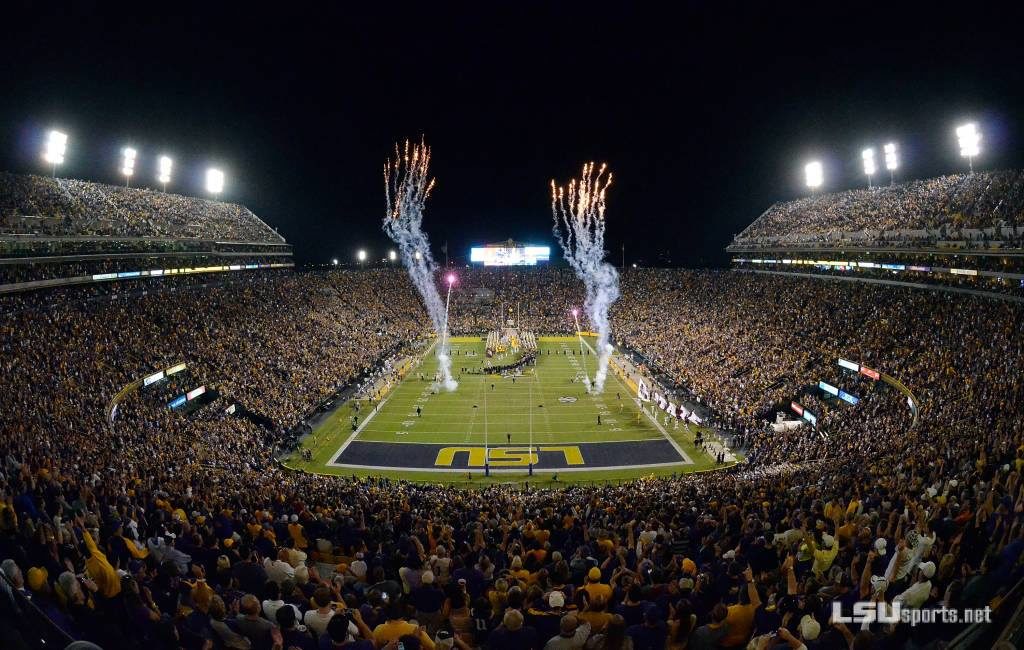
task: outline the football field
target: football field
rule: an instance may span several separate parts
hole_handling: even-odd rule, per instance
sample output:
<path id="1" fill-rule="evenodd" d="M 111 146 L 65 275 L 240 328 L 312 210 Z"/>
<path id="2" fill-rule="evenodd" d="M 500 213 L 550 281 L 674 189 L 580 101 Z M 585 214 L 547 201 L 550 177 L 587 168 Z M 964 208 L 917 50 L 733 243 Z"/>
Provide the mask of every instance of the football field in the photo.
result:
<path id="1" fill-rule="evenodd" d="M 589 341 L 582 344 L 577 337 L 540 337 L 536 362 L 506 374 L 483 374 L 484 364 L 506 365 L 518 360 L 518 353 L 486 359 L 484 339 L 464 336 L 451 340 L 452 370 L 460 385 L 451 393 L 434 385 L 437 362 L 432 349 L 411 364 L 403 379 L 378 400 L 359 400 L 348 403 L 321 420 L 302 443 L 313 455 L 309 462 L 296 453 L 285 464 L 309 472 L 349 475 L 377 475 L 433 482 L 500 482 L 532 480 L 537 482 L 603 480 L 698 471 L 716 467 L 714 460 L 693 445 L 697 427 L 641 410 L 618 362 L 600 394 L 587 393 L 584 377 L 593 377 L 597 362 Z"/>

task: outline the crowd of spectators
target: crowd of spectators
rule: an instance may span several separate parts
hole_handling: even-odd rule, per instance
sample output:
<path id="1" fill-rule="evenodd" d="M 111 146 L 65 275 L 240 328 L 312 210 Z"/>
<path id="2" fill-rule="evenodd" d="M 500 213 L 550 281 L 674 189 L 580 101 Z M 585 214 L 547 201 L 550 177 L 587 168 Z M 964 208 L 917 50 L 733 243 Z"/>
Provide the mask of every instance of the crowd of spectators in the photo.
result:
<path id="1" fill-rule="evenodd" d="M 0 413 L 0 572 L 0 646 L 20 649 L 32 636 L 17 623 L 31 602 L 72 638 L 90 640 L 106 648 L 292 648 L 699 649 L 724 647 L 855 648 L 926 648 L 951 639 L 964 624 L 841 623 L 832 616 L 834 602 L 846 616 L 859 599 L 912 608 L 995 606 L 1019 578 L 1024 532 L 1021 306 L 962 295 L 732 272 L 626 271 L 612 317 L 615 341 L 648 359 L 742 431 L 750 452 L 748 464 L 718 473 L 544 490 L 498 485 L 473 490 L 291 472 L 273 459 L 283 433 L 325 397 L 424 334 L 425 314 L 406 275 L 394 269 L 311 274 L 274 273 L 167 297 L 154 279 L 149 294 L 128 300 L 59 301 L 0 314 Z M 562 269 L 462 272 L 452 310 L 453 331 L 487 331 L 514 312 L 532 332 L 573 332 L 567 310 L 580 301 L 580 285 Z M 916 420 L 900 394 L 860 384 L 861 404 L 828 408 L 820 432 L 803 428 L 777 433 L 768 424 L 774 410 L 820 379 L 836 381 L 838 356 L 862 362 L 901 379 L 921 401 Z M 183 361 L 225 397 L 269 418 L 271 427 L 209 407 L 189 417 L 130 400 L 111 426 L 105 406 L 121 386 L 144 373 Z"/>
<path id="2" fill-rule="evenodd" d="M 868 189 L 857 189 L 834 193 L 815 195 L 773 205 L 734 240 L 733 245 L 753 246 L 770 244 L 792 245 L 832 241 L 869 233 L 872 245 L 896 245 L 909 239 L 937 240 L 982 238 L 1019 241 L 1020 233 L 1015 229 L 1024 224 L 1024 172 L 1016 170 L 951 175 Z M 1004 235 L 1003 227 L 1013 229 Z"/>
<path id="3" fill-rule="evenodd" d="M 93 236 L 168 238 L 220 240 L 255 242 L 283 242 L 278 234 L 249 210 L 243 206 L 145 189 L 122 187 L 69 179 L 50 178 L 32 175 L 17 175 L 0 172 L 0 234 L 60 236 Z"/>

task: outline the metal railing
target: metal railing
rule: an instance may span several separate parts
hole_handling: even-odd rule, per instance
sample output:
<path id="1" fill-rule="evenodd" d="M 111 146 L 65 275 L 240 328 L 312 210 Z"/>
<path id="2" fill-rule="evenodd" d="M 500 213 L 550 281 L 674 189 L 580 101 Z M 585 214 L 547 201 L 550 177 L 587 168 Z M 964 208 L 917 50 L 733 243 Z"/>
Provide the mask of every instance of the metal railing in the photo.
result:
<path id="1" fill-rule="evenodd" d="M 1010 643 L 1005 647 L 1020 648 L 1024 642 L 1024 578 L 1016 583 L 992 610 L 991 621 L 972 624 L 958 634 L 948 645 L 946 650 L 971 650 L 979 648 L 995 648 L 1000 643 Z"/>
<path id="2" fill-rule="evenodd" d="M 12 638 L 21 639 L 28 647 L 37 649 L 52 648 L 64 648 L 75 640 L 57 625 L 27 596 L 16 588 L 4 572 L 0 571 L 0 627 L 7 628 L 8 634 L 17 635 Z"/>

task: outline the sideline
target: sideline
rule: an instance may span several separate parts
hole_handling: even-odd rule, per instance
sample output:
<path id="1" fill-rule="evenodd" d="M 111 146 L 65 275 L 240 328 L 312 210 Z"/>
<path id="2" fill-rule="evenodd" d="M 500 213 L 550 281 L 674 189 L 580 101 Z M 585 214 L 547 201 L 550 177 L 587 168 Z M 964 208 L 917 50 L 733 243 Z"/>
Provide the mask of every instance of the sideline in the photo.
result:
<path id="1" fill-rule="evenodd" d="M 648 413 L 647 410 L 641 407 L 639 410 L 650 420 L 655 427 L 675 449 L 686 464 L 694 464 L 694 462 L 685 452 L 682 448 L 663 427 L 657 420 L 657 418 Z M 619 385 L 628 392 L 628 388 L 621 380 L 618 376 L 612 373 Z M 584 340 L 584 345 L 596 355 L 596 351 L 588 342 Z M 611 357 L 608 362 L 611 363 Z"/>
<path id="2" fill-rule="evenodd" d="M 359 424 L 356 430 L 349 435 L 342 445 L 325 465 L 337 466 L 336 461 L 363 430 L 368 423 L 381 411 L 383 407 L 397 391 L 398 385 L 396 385 L 395 390 L 390 391 L 386 397 L 378 403 L 371 413 Z M 436 345 L 436 339 L 418 359 L 421 364 L 423 360 Z M 403 377 L 402 381 L 406 381 Z"/>

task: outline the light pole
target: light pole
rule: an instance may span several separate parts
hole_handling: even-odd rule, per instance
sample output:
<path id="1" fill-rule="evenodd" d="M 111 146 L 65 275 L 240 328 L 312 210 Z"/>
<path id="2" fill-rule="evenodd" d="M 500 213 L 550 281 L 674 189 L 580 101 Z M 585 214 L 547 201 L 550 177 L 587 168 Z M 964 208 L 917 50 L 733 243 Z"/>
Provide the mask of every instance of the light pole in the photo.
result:
<path id="1" fill-rule="evenodd" d="M 443 324 L 441 345 L 439 350 L 439 354 L 447 354 L 446 348 L 448 335 L 448 324 L 450 300 L 452 289 L 457 277 L 452 273 L 449 273 L 446 277 L 448 288 L 445 305 L 445 315 Z"/>
<path id="2" fill-rule="evenodd" d="M 206 173 L 206 187 L 207 191 L 216 197 L 218 195 L 223 191 L 225 178 L 224 174 L 221 170 L 214 168 L 209 168 Z"/>
<path id="3" fill-rule="evenodd" d="M 973 175 L 973 157 L 979 155 L 980 151 L 980 146 L 981 134 L 974 123 L 967 123 L 957 128 L 956 133 L 960 150 L 960 156 L 968 158 L 969 164 L 969 170 Z"/>
<path id="4" fill-rule="evenodd" d="M 130 179 L 134 172 L 137 152 L 133 147 L 125 147 L 123 150 L 122 174 L 126 177 L 126 188 L 130 186 Z"/>
<path id="5" fill-rule="evenodd" d="M 805 173 L 806 185 L 813 191 L 820 187 L 823 183 L 823 167 L 821 161 L 812 161 L 805 165 Z"/>
<path id="6" fill-rule="evenodd" d="M 171 178 L 171 172 L 173 163 L 171 158 L 165 155 L 159 157 L 158 166 L 158 182 L 161 183 L 163 192 L 166 193 L 166 188 Z"/>
<path id="7" fill-rule="evenodd" d="M 49 132 L 43 157 L 46 162 L 50 163 L 52 171 L 52 175 L 55 179 L 57 165 L 62 164 L 66 152 L 68 137 L 64 132 L 53 130 Z"/>
<path id="8" fill-rule="evenodd" d="M 894 173 L 898 166 L 898 159 L 896 147 L 895 143 L 887 143 L 884 147 L 885 164 L 890 173 L 890 186 L 894 185 Z"/>
<path id="9" fill-rule="evenodd" d="M 875 159 L 875 152 L 873 148 L 867 148 L 862 151 L 862 156 L 864 171 L 868 178 L 868 190 L 872 189 L 872 176 L 877 170 Z"/>

